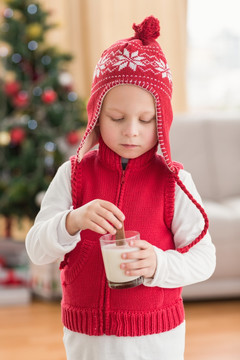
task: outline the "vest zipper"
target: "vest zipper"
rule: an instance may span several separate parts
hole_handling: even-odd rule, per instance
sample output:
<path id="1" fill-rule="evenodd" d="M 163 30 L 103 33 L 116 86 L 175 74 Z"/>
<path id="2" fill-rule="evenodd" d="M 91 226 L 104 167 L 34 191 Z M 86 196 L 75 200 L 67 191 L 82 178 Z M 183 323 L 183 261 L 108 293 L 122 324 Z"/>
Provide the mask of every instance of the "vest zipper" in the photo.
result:
<path id="1" fill-rule="evenodd" d="M 122 191 L 123 184 L 125 183 L 125 170 L 122 170 L 121 178 L 120 182 L 120 186 L 117 202 L 117 206 L 119 205 Z"/>
<path id="2" fill-rule="evenodd" d="M 110 290 L 108 286 L 106 279 L 105 282 L 104 293 L 103 308 L 103 312 L 105 312 L 105 320 L 103 317 L 103 329 L 104 333 L 106 330 L 108 331 L 109 329 L 105 329 L 109 326 L 105 324 L 109 324 L 107 312 L 106 311 L 109 307 L 109 303 L 110 299 L 109 298 L 110 294 Z M 119 205 L 121 198 L 123 184 L 125 183 L 125 170 L 122 170 L 121 174 L 120 185 L 117 201 L 116 205 L 119 206 Z"/>

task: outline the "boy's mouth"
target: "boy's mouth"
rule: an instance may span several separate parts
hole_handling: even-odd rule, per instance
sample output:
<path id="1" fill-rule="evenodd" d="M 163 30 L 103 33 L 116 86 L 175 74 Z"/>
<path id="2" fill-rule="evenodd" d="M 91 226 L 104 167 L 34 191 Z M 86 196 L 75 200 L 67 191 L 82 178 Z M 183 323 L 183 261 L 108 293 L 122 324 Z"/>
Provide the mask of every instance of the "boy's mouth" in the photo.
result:
<path id="1" fill-rule="evenodd" d="M 135 148 L 139 146 L 140 145 L 132 144 L 121 144 L 123 147 L 128 148 Z"/>

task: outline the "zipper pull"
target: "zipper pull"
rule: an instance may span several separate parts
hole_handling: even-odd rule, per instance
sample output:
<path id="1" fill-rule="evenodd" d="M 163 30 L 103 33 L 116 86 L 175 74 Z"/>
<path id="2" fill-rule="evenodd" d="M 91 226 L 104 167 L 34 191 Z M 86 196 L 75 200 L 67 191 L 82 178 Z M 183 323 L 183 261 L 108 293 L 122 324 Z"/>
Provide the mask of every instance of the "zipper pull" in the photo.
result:
<path id="1" fill-rule="evenodd" d="M 125 181 L 125 170 L 122 171 L 121 183 L 122 185 Z"/>

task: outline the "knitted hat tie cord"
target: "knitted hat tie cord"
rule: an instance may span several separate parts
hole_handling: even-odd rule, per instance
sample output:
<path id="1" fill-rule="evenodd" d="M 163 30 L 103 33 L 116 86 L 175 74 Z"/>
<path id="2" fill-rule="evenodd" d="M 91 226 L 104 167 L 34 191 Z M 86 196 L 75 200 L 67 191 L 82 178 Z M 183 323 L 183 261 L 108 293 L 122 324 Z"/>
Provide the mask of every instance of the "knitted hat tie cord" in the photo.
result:
<path id="1" fill-rule="evenodd" d="M 180 179 L 178 175 L 178 174 L 175 173 L 174 176 L 175 180 L 178 185 L 184 192 L 188 197 L 193 204 L 195 205 L 202 215 L 204 220 L 204 227 L 202 231 L 197 238 L 196 238 L 188 245 L 182 248 L 178 248 L 177 251 L 181 253 L 185 253 L 186 252 L 193 246 L 201 240 L 206 234 L 209 227 L 209 221 L 206 213 L 202 206 L 198 203 L 187 189 Z"/>

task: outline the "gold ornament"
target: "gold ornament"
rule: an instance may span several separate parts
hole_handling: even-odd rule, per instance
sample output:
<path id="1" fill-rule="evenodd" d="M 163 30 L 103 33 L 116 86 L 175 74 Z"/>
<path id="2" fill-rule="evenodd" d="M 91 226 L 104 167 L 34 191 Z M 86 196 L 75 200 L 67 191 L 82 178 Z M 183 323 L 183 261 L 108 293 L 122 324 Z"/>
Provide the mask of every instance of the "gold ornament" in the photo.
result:
<path id="1" fill-rule="evenodd" d="M 12 71 L 7 71 L 5 74 L 5 81 L 8 82 L 12 82 L 16 80 L 16 73 Z"/>
<path id="2" fill-rule="evenodd" d="M 21 11 L 15 9 L 13 14 L 14 18 L 15 19 L 19 21 L 23 21 L 24 19 L 23 20 L 23 16 L 21 12 Z"/>
<path id="3" fill-rule="evenodd" d="M 43 30 L 41 25 L 38 23 L 33 23 L 29 25 L 28 24 L 26 31 L 26 35 L 27 33 L 28 38 L 32 40 L 33 39 L 39 38 L 42 34 Z"/>
<path id="4" fill-rule="evenodd" d="M 0 134 L 0 146 L 6 146 L 10 143 L 11 137 L 10 139 L 10 134 L 6 131 L 1 131 Z"/>

